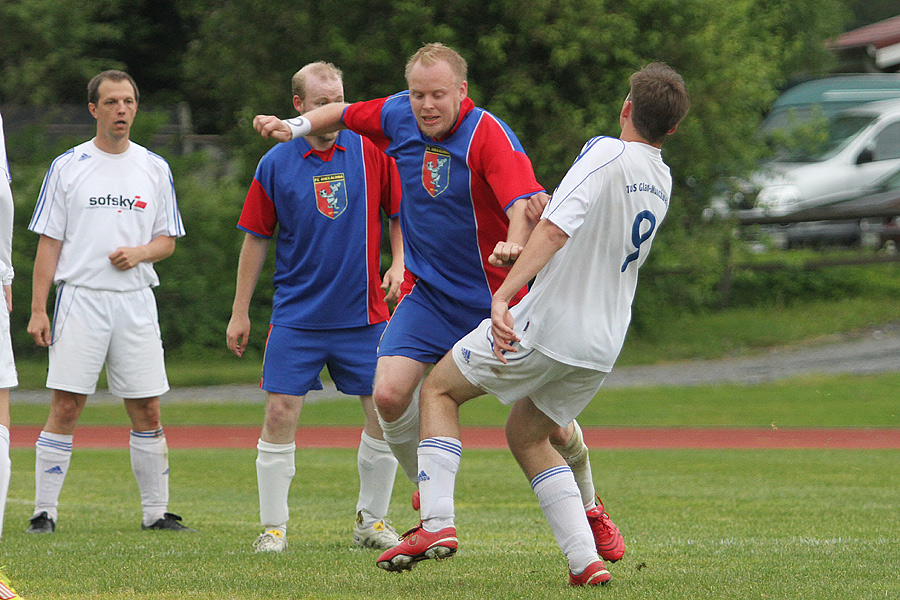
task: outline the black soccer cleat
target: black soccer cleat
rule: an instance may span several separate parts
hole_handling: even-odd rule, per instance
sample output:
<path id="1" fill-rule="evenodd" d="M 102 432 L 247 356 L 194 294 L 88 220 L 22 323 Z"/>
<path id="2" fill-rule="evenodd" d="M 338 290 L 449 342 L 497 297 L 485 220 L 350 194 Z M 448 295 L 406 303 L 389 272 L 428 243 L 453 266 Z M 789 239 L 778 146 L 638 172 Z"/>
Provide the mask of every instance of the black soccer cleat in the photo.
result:
<path id="1" fill-rule="evenodd" d="M 150 525 L 141 525 L 142 530 L 164 530 L 186 532 L 196 532 L 196 530 L 186 526 L 181 523 L 182 518 L 181 516 L 166 512 L 163 517 L 159 519 Z"/>
<path id="2" fill-rule="evenodd" d="M 35 516 L 30 519 L 28 528 L 27 528 L 25 533 L 32 534 L 38 534 L 53 533 L 55 530 L 55 523 L 53 519 L 49 518 L 48 512 L 44 511 Z"/>

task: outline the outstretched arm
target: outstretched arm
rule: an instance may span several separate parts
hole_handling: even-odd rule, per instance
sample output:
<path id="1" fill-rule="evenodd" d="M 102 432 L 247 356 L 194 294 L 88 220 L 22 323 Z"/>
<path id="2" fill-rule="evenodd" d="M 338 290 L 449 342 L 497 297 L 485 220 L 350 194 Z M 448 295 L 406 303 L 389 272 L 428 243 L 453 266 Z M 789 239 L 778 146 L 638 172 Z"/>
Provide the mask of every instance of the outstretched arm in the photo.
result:
<path id="1" fill-rule="evenodd" d="M 279 142 L 288 142 L 295 138 L 310 135 L 318 135 L 339 130 L 344 128 L 341 118 L 348 103 L 331 103 L 303 114 L 302 116 L 286 120 L 270 115 L 257 115 L 253 121 L 254 128 L 265 138 L 272 138 Z"/>

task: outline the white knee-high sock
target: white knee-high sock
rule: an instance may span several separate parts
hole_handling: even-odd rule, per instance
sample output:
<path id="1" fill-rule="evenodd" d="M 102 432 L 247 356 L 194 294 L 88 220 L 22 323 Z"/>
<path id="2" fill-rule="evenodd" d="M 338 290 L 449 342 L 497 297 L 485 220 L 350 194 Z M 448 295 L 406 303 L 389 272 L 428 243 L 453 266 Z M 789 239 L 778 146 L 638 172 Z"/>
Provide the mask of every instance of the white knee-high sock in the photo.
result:
<path id="1" fill-rule="evenodd" d="M 71 461 L 73 442 L 73 436 L 46 432 L 42 430 L 36 443 L 35 476 L 35 506 L 34 517 L 45 511 L 54 522 L 58 519 L 57 509 L 59 496 Z"/>
<path id="2" fill-rule="evenodd" d="M 356 507 L 357 513 L 362 513 L 363 520 L 361 525 L 368 526 L 386 517 L 396 476 L 398 463 L 387 443 L 372 437 L 363 432 L 361 438 L 357 459 L 360 486 L 358 500 Z"/>
<path id="3" fill-rule="evenodd" d="M 567 558 L 570 570 L 578 575 L 592 562 L 599 560 L 593 535 L 580 499 L 580 495 L 571 470 L 567 465 L 549 468 L 535 476 L 531 483 L 542 510 L 553 531 L 561 550 Z"/>
<path id="4" fill-rule="evenodd" d="M 256 462 L 260 508 L 260 516 L 261 524 L 268 528 L 276 528 L 285 531 L 287 522 L 289 518 L 288 503 L 288 494 L 292 479 L 295 474 L 295 455 L 296 445 L 292 442 L 288 444 L 276 444 L 265 442 L 260 439 L 257 446 L 258 452 Z"/>
<path id="5" fill-rule="evenodd" d="M 455 513 L 454 495 L 456 475 L 458 471 L 461 457 L 461 444 L 458 439 L 447 437 L 434 437 L 422 440 L 418 448 L 420 506 L 422 523 L 426 531 L 435 532 L 454 525 Z"/>
<path id="6" fill-rule="evenodd" d="M 579 489 L 584 509 L 588 510 L 596 506 L 596 494 L 592 476 L 592 472 L 588 448 L 583 440 L 583 433 L 577 421 L 573 421 L 575 428 L 574 434 L 565 445 L 553 446 L 560 454 L 572 470 L 574 477 Z"/>
<path id="7" fill-rule="evenodd" d="M 9 456 L 9 451 L 10 441 L 8 428 L 0 423 L 0 537 L 2 537 L 3 522 L 11 473 L 11 462 Z"/>
<path id="8" fill-rule="evenodd" d="M 417 454 L 417 448 L 419 441 L 419 396 L 417 390 L 409 406 L 400 418 L 393 422 L 386 422 L 379 413 L 379 420 L 385 440 L 410 482 L 416 483 L 418 475 Z"/>
<path id="9" fill-rule="evenodd" d="M 169 497 L 168 479 L 169 475 L 168 450 L 166 439 L 162 427 L 158 429 L 149 431 L 131 431 L 129 442 L 132 469 L 139 488 L 143 513 L 142 521 L 144 525 L 148 526 L 163 517 L 167 509 Z"/>

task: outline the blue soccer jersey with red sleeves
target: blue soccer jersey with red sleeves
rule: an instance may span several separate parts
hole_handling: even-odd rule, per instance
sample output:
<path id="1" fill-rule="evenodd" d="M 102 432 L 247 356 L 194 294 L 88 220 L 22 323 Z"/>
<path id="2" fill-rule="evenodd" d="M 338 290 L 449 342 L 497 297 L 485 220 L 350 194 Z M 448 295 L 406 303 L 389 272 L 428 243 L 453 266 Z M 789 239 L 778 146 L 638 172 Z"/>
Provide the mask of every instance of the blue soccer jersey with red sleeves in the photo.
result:
<path id="1" fill-rule="evenodd" d="M 515 201 L 544 190 L 536 180 L 531 162 L 511 129 L 493 114 L 476 107 L 468 97 L 463 101 L 456 126 L 440 141 L 421 134 L 411 108 L 408 91 L 386 98 L 351 104 L 343 113 L 343 125 L 370 139 L 396 161 L 403 186 L 403 202 L 399 211 L 404 241 L 406 268 L 418 279 L 450 296 L 475 307 L 490 308 L 492 294 L 506 277 L 507 269 L 492 266 L 487 262 L 497 242 L 506 240 L 509 220 L 505 212 Z"/>
<path id="2" fill-rule="evenodd" d="M 395 164 L 370 141 L 350 131 L 341 131 L 332 150 L 327 153 L 315 152 L 304 138 L 275 146 L 261 159 L 244 204 L 237 228 L 257 236 L 276 239 L 272 324 L 303 329 L 330 329 L 356 327 L 386 321 L 389 313 L 380 284 L 380 256 L 382 233 L 381 211 L 394 217 L 399 209 L 401 190 Z"/>

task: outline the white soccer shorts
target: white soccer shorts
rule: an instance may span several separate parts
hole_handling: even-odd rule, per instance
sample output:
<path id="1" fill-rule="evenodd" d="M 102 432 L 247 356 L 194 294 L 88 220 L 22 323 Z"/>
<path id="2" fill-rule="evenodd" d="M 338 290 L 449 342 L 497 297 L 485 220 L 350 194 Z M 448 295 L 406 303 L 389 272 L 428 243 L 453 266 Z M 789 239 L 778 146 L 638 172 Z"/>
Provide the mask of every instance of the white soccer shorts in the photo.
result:
<path id="1" fill-rule="evenodd" d="M 106 366 L 109 389 L 112 394 L 127 399 L 150 398 L 164 394 L 169 388 L 165 369 L 163 347 L 159 328 L 156 302 L 151 288 L 123 292 L 91 289 L 63 284 L 58 288 L 53 323 L 53 337 L 49 352 L 47 387 L 80 394 L 94 394 L 101 368 Z"/>
<path id="2" fill-rule="evenodd" d="M 10 318 L 5 301 L 2 301 L 2 294 L 0 294 L 0 388 L 11 388 L 18 385 L 17 373 L 15 365 L 10 330 Z"/>
<path id="3" fill-rule="evenodd" d="M 508 362 L 505 366 L 493 354 L 491 326 L 490 319 L 485 319 L 479 326 L 454 345 L 452 355 L 457 366 L 465 377 L 473 384 L 494 395 L 504 404 L 508 405 L 528 396 L 538 408 L 560 426 L 565 426 L 577 417 L 598 392 L 607 374 L 600 371 L 569 365 L 558 361 L 533 348 L 527 349 L 517 344 L 518 353 L 505 353 Z"/>

